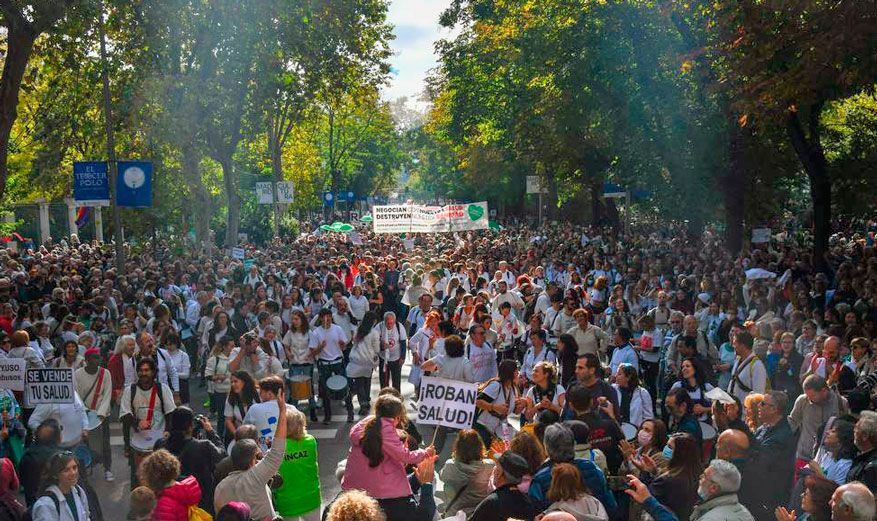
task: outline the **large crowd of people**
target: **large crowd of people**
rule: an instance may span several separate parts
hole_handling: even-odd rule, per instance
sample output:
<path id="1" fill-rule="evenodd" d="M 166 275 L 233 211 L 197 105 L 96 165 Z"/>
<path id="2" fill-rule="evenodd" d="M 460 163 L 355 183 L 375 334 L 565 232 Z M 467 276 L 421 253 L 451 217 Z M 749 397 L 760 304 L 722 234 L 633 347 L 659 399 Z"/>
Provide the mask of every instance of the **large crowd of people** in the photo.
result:
<path id="1" fill-rule="evenodd" d="M 355 245 L 346 234 L 315 232 L 246 249 L 243 260 L 218 250 L 180 249 L 156 242 L 128 252 L 125 273 L 118 273 L 108 244 L 80 244 L 75 237 L 27 250 L 0 249 L 0 358 L 24 359 L 27 368 L 73 368 L 74 403 L 28 405 L 20 392 L 0 388 L 0 520 L 96 521 L 105 518 L 92 481 L 113 481 L 110 423 L 121 422 L 130 483 L 129 520 L 231 520 L 430 521 L 439 517 L 474 520 L 653 521 L 872 521 L 877 487 L 877 310 L 877 251 L 873 242 L 874 223 L 850 225 L 833 237 L 826 259 L 810 260 L 806 235 L 784 232 L 733 256 L 711 230 L 694 237 L 675 227 L 643 229 L 627 234 L 604 228 L 555 223 L 541 227 L 506 221 L 502 230 L 398 236 L 361 231 Z M 426 427 L 408 419 L 424 375 L 477 384 L 476 414 L 470 428 Z M 335 472 L 342 493 L 327 498 L 320 482 L 318 444 L 307 424 L 349 423 L 349 448 Z M 194 403 L 194 394 L 204 386 L 208 402 Z M 403 395 L 403 377 L 416 389 Z"/>

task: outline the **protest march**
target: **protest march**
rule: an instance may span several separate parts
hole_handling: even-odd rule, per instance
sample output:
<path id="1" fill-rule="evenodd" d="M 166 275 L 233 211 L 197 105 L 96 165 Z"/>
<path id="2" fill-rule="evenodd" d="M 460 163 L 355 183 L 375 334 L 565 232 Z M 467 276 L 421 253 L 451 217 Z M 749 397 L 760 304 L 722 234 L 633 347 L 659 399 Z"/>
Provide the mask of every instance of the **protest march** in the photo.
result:
<path id="1" fill-rule="evenodd" d="M 129 483 L 129 510 L 144 509 L 153 520 L 216 516 L 245 502 L 254 519 L 320 518 L 365 494 L 387 520 L 464 516 L 468 519 L 528 519 L 566 512 L 577 519 L 695 519 L 705 508 L 717 511 L 706 519 L 790 519 L 794 510 L 818 519 L 865 519 L 877 480 L 877 413 L 873 412 L 877 378 L 871 344 L 877 332 L 877 255 L 857 231 L 839 235 L 833 243 L 830 274 L 812 270 L 793 238 L 763 244 L 733 258 L 710 231 L 694 237 L 677 228 L 644 228 L 625 235 L 610 228 L 507 221 L 502 229 L 395 235 L 377 234 L 364 224 L 355 231 L 363 244 L 354 244 L 346 233 L 313 230 L 294 240 L 243 246 L 243 251 L 171 253 L 160 245 L 129 258 L 126 276 L 115 274 L 111 251 L 96 243 L 60 242 L 25 251 L 0 250 L 3 314 L 0 364 L 3 456 L 21 484 L 20 506 L 36 519 L 56 508 L 49 494 L 68 494 L 81 519 L 102 519 L 101 481 Z M 349 441 L 327 452 L 312 434 L 340 424 Z M 111 423 L 120 422 L 125 471 L 113 459 Z M 852 517 L 831 517 L 839 490 Z M 319 471 L 320 465 L 337 465 L 334 485 Z M 48 493 L 42 486 L 44 471 L 55 477 Z"/>

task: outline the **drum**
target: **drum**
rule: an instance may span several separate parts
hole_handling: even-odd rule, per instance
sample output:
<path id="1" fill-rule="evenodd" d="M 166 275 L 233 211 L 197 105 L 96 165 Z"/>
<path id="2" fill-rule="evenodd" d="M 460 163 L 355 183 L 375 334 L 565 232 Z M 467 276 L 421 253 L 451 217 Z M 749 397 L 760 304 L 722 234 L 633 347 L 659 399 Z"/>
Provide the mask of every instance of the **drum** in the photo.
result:
<path id="1" fill-rule="evenodd" d="M 717 434 L 715 427 L 707 423 L 701 421 L 699 423 L 702 431 L 703 439 L 706 441 L 715 439 Z"/>
<path id="2" fill-rule="evenodd" d="M 88 424 L 85 430 L 93 431 L 101 426 L 102 422 L 103 423 L 96 412 L 97 411 L 89 410 L 87 412 Z"/>
<path id="3" fill-rule="evenodd" d="M 621 425 L 621 429 L 623 433 L 626 440 L 631 441 L 635 439 L 638 431 L 637 427 L 632 424 L 624 421 Z"/>
<path id="4" fill-rule="evenodd" d="M 339 375 L 333 375 L 326 380 L 326 385 L 328 397 L 335 400 L 345 400 L 348 394 L 348 380 L 345 376 Z"/>
<path id="5" fill-rule="evenodd" d="M 307 400 L 311 398 L 312 394 L 311 378 L 303 375 L 296 375 L 288 378 L 290 385 L 290 394 L 291 398 L 297 401 L 300 400 Z"/>

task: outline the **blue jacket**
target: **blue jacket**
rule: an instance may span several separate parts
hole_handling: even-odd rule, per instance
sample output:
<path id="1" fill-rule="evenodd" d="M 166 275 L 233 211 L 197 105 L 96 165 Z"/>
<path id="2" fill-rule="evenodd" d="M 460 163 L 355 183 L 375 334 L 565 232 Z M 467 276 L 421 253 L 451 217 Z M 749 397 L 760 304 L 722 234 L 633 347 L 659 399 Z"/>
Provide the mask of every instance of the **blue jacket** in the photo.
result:
<path id="1" fill-rule="evenodd" d="M 642 505 L 645 511 L 650 515 L 651 515 L 654 521 L 679 521 L 678 517 L 672 512 L 661 504 L 652 496 L 650 495 Z"/>
<path id="2" fill-rule="evenodd" d="M 591 461 L 577 458 L 571 462 L 579 469 L 584 483 L 593 496 L 601 502 L 611 519 L 618 506 L 616 500 L 609 488 L 603 472 Z M 553 462 L 547 460 L 536 472 L 531 481 L 529 489 L 529 494 L 540 511 L 544 510 L 552 503 L 547 497 L 547 493 L 550 487 L 552 478 L 551 474 Z"/>

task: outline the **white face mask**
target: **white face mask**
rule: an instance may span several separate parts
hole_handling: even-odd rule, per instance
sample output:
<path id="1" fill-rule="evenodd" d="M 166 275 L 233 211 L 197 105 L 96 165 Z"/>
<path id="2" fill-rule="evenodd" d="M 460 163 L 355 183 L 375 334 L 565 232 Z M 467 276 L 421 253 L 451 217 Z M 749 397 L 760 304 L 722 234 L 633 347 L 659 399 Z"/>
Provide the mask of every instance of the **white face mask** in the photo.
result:
<path id="1" fill-rule="evenodd" d="M 703 486 L 699 486 L 697 490 L 697 493 L 701 500 L 706 501 L 709 497 L 709 492 Z"/>

